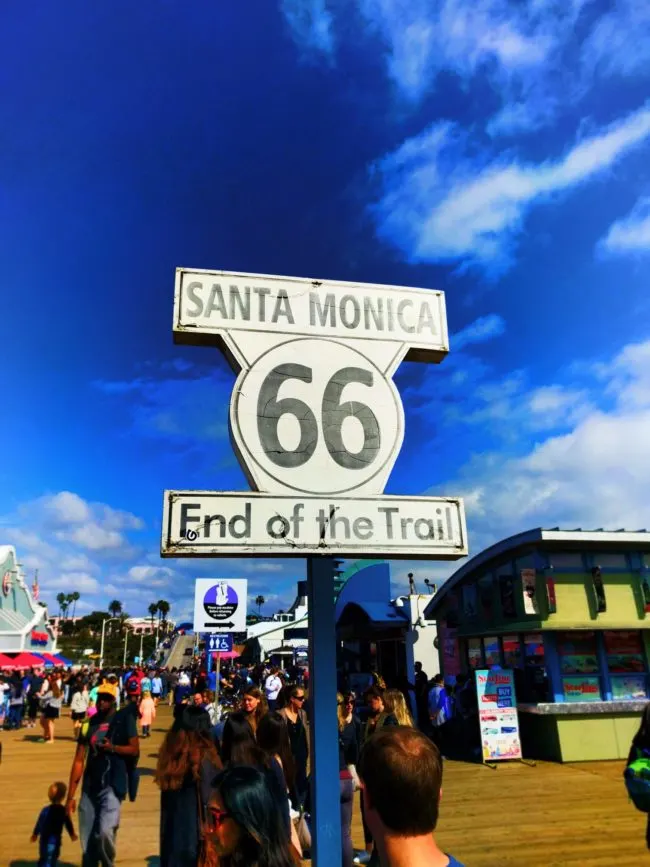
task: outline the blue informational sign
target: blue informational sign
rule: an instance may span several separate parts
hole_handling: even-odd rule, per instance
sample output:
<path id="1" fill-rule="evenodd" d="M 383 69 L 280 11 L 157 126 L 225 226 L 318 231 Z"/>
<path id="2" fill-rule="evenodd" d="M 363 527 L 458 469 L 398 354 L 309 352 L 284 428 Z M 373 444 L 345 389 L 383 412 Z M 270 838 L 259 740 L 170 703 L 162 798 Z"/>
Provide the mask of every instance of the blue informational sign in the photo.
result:
<path id="1" fill-rule="evenodd" d="M 218 652 L 231 652 L 233 648 L 233 638 L 232 634 L 227 634 L 209 633 L 205 635 L 206 647 L 207 651 L 211 653 Z"/>

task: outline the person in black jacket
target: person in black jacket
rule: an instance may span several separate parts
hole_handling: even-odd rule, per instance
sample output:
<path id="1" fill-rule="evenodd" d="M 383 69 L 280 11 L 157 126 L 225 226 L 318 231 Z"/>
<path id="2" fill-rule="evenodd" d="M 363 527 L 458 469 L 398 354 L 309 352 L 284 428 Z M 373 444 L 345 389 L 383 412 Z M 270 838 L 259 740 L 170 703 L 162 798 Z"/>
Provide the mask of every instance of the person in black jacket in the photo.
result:
<path id="1" fill-rule="evenodd" d="M 354 712 L 355 696 L 351 692 L 344 695 L 337 693 L 337 712 L 339 735 L 339 762 L 340 800 L 342 843 L 342 867 L 352 867 L 354 853 L 351 835 L 354 791 L 358 786 L 358 777 L 356 771 L 356 766 L 359 757 L 361 742 L 361 724 Z"/>
<path id="2" fill-rule="evenodd" d="M 627 766 L 639 758 L 650 758 L 650 703 L 645 706 L 641 719 L 640 726 L 632 741 L 630 750 L 627 761 Z M 646 843 L 649 850 L 650 848 L 650 814 L 648 814 L 646 830 Z"/>
<path id="3" fill-rule="evenodd" d="M 40 813 L 31 838 L 31 842 L 39 842 L 39 856 L 38 867 L 56 867 L 61 847 L 63 828 L 67 830 L 72 841 L 79 839 L 75 833 L 70 817 L 66 813 L 63 803 L 67 789 L 66 785 L 61 782 L 55 782 L 48 788 L 48 796 L 50 803 Z"/>

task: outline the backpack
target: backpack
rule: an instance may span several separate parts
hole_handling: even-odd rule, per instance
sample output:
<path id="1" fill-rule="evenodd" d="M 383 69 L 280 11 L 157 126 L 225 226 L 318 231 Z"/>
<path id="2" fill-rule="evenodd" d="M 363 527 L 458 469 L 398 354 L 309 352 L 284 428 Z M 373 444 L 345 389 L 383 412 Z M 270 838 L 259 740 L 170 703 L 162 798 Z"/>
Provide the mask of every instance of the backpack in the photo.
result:
<path id="1" fill-rule="evenodd" d="M 638 810 L 645 813 L 650 813 L 650 757 L 642 756 L 630 763 L 626 768 L 624 772 L 624 778 L 626 787 L 630 798 Z"/>

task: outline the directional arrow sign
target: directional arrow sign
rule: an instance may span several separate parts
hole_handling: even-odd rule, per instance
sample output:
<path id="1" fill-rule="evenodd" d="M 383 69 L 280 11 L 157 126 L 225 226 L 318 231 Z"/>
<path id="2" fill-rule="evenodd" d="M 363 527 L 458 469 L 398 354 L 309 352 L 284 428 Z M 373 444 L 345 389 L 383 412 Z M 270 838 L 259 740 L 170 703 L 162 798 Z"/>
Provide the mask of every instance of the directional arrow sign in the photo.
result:
<path id="1" fill-rule="evenodd" d="M 247 579 L 223 579 L 198 579 L 195 583 L 194 626 L 195 632 L 215 633 L 237 631 L 246 632 L 247 586 Z"/>

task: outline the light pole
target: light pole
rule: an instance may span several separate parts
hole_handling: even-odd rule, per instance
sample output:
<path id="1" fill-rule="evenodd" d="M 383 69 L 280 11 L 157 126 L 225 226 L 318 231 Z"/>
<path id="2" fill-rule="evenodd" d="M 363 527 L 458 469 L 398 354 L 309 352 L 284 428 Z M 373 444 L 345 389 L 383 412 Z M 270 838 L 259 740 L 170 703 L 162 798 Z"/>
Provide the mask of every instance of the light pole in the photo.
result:
<path id="1" fill-rule="evenodd" d="M 129 628 L 125 622 L 124 626 L 125 634 L 124 645 L 123 664 L 123 668 L 127 667 L 126 666 L 127 650 L 128 634 Z"/>
<path id="2" fill-rule="evenodd" d="M 101 640 L 100 651 L 99 669 L 103 669 L 104 655 L 105 628 L 106 623 L 120 619 L 113 617 L 102 620 Z"/>

